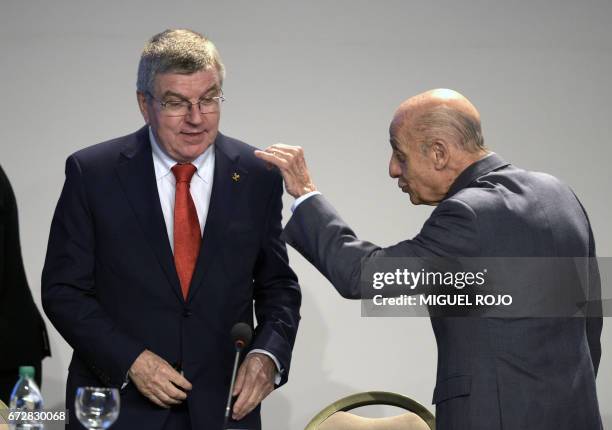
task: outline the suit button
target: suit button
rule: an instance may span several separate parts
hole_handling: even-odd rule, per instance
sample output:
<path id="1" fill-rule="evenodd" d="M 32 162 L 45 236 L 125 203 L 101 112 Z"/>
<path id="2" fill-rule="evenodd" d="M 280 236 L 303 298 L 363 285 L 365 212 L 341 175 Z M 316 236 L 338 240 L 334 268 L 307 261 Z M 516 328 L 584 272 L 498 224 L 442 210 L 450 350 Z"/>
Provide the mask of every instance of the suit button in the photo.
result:
<path id="1" fill-rule="evenodd" d="M 192 316 L 192 312 L 189 310 L 184 310 L 183 315 L 183 317 L 187 318 L 191 316 Z"/>

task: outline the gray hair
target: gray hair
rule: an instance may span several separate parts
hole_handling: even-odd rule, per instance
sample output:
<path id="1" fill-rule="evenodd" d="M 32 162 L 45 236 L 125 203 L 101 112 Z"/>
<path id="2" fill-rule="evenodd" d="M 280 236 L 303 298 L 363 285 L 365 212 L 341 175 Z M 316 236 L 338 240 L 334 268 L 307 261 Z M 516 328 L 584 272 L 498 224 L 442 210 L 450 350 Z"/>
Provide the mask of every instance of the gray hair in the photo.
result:
<path id="1" fill-rule="evenodd" d="M 221 85 L 225 76 L 225 69 L 218 52 L 213 43 L 201 34 L 188 29 L 169 29 L 154 36 L 148 41 L 143 50 L 138 67 L 137 90 L 143 93 L 152 93 L 154 81 L 157 74 L 166 73 L 174 73 L 189 74 L 204 70 L 210 70 L 213 66 L 217 69 Z"/>
<path id="2" fill-rule="evenodd" d="M 416 132 L 421 141 L 421 149 L 424 153 L 429 149 L 434 141 L 442 135 L 456 139 L 461 149 L 471 153 L 486 149 L 482 132 L 480 121 L 473 117 L 465 114 L 458 110 L 444 106 L 438 106 L 427 111 L 413 120 L 411 129 Z"/>

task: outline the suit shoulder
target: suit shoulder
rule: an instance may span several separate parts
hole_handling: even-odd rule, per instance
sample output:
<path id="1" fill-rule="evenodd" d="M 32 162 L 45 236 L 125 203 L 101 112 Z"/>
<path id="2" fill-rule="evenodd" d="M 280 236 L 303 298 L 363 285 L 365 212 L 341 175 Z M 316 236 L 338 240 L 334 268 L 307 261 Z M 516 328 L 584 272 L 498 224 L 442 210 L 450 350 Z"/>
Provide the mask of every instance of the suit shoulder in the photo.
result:
<path id="1" fill-rule="evenodd" d="M 254 174 L 262 178 L 272 181 L 282 181 L 282 178 L 277 169 L 272 169 L 267 166 L 265 162 L 261 160 L 254 155 L 254 151 L 261 149 L 256 147 L 238 139 L 223 135 L 225 145 L 232 151 L 239 155 L 240 159 L 240 163 L 250 174 Z"/>
<path id="2" fill-rule="evenodd" d="M 109 163 L 114 164 L 120 155 L 129 145 L 138 141 L 139 136 L 142 132 L 142 130 L 123 136 L 104 141 L 84 148 L 77 151 L 69 156 L 77 161 L 82 170 L 87 170 L 94 167 L 100 167 L 109 165 Z"/>
<path id="3" fill-rule="evenodd" d="M 489 219 L 493 222 L 499 222 L 501 216 L 506 218 L 513 217 L 522 219 L 537 218 L 537 214 L 546 213 L 549 208 L 556 207 L 560 210 L 575 210 L 580 204 L 578 199 L 569 186 L 555 176 L 546 173 L 530 171 L 514 167 L 491 172 L 479 178 L 469 186 L 455 194 L 452 198 L 461 201 L 474 211 L 479 220 Z"/>
<path id="4" fill-rule="evenodd" d="M 568 185 L 560 179 L 550 174 L 542 172 L 530 171 L 526 173 L 529 174 L 533 181 L 539 185 L 545 187 L 549 187 L 569 189 Z"/>

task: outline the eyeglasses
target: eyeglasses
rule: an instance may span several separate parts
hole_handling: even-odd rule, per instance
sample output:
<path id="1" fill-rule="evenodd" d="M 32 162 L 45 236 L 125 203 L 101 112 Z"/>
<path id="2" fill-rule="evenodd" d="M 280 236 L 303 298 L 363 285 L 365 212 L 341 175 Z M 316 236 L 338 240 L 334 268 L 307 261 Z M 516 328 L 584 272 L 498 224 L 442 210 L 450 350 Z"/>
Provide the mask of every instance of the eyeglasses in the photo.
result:
<path id="1" fill-rule="evenodd" d="M 178 117 L 187 115 L 190 113 L 192 106 L 197 105 L 201 114 L 213 113 L 219 111 L 220 105 L 225 99 L 222 90 L 219 90 L 219 95 L 200 99 L 198 102 L 193 103 L 187 100 L 173 100 L 163 101 L 156 99 L 148 90 L 146 93 L 149 97 L 159 103 L 163 113 L 167 116 Z"/>

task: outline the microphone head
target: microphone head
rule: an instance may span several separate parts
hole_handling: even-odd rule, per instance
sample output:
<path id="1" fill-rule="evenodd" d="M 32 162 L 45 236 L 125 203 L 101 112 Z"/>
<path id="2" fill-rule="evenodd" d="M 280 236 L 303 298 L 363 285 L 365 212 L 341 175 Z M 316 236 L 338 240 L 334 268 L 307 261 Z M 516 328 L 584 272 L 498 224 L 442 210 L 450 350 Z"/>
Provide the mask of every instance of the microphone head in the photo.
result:
<path id="1" fill-rule="evenodd" d="M 243 322 L 239 322 L 234 325 L 231 331 L 232 340 L 237 348 L 241 349 L 249 345 L 252 339 L 253 332 L 250 326 Z"/>

